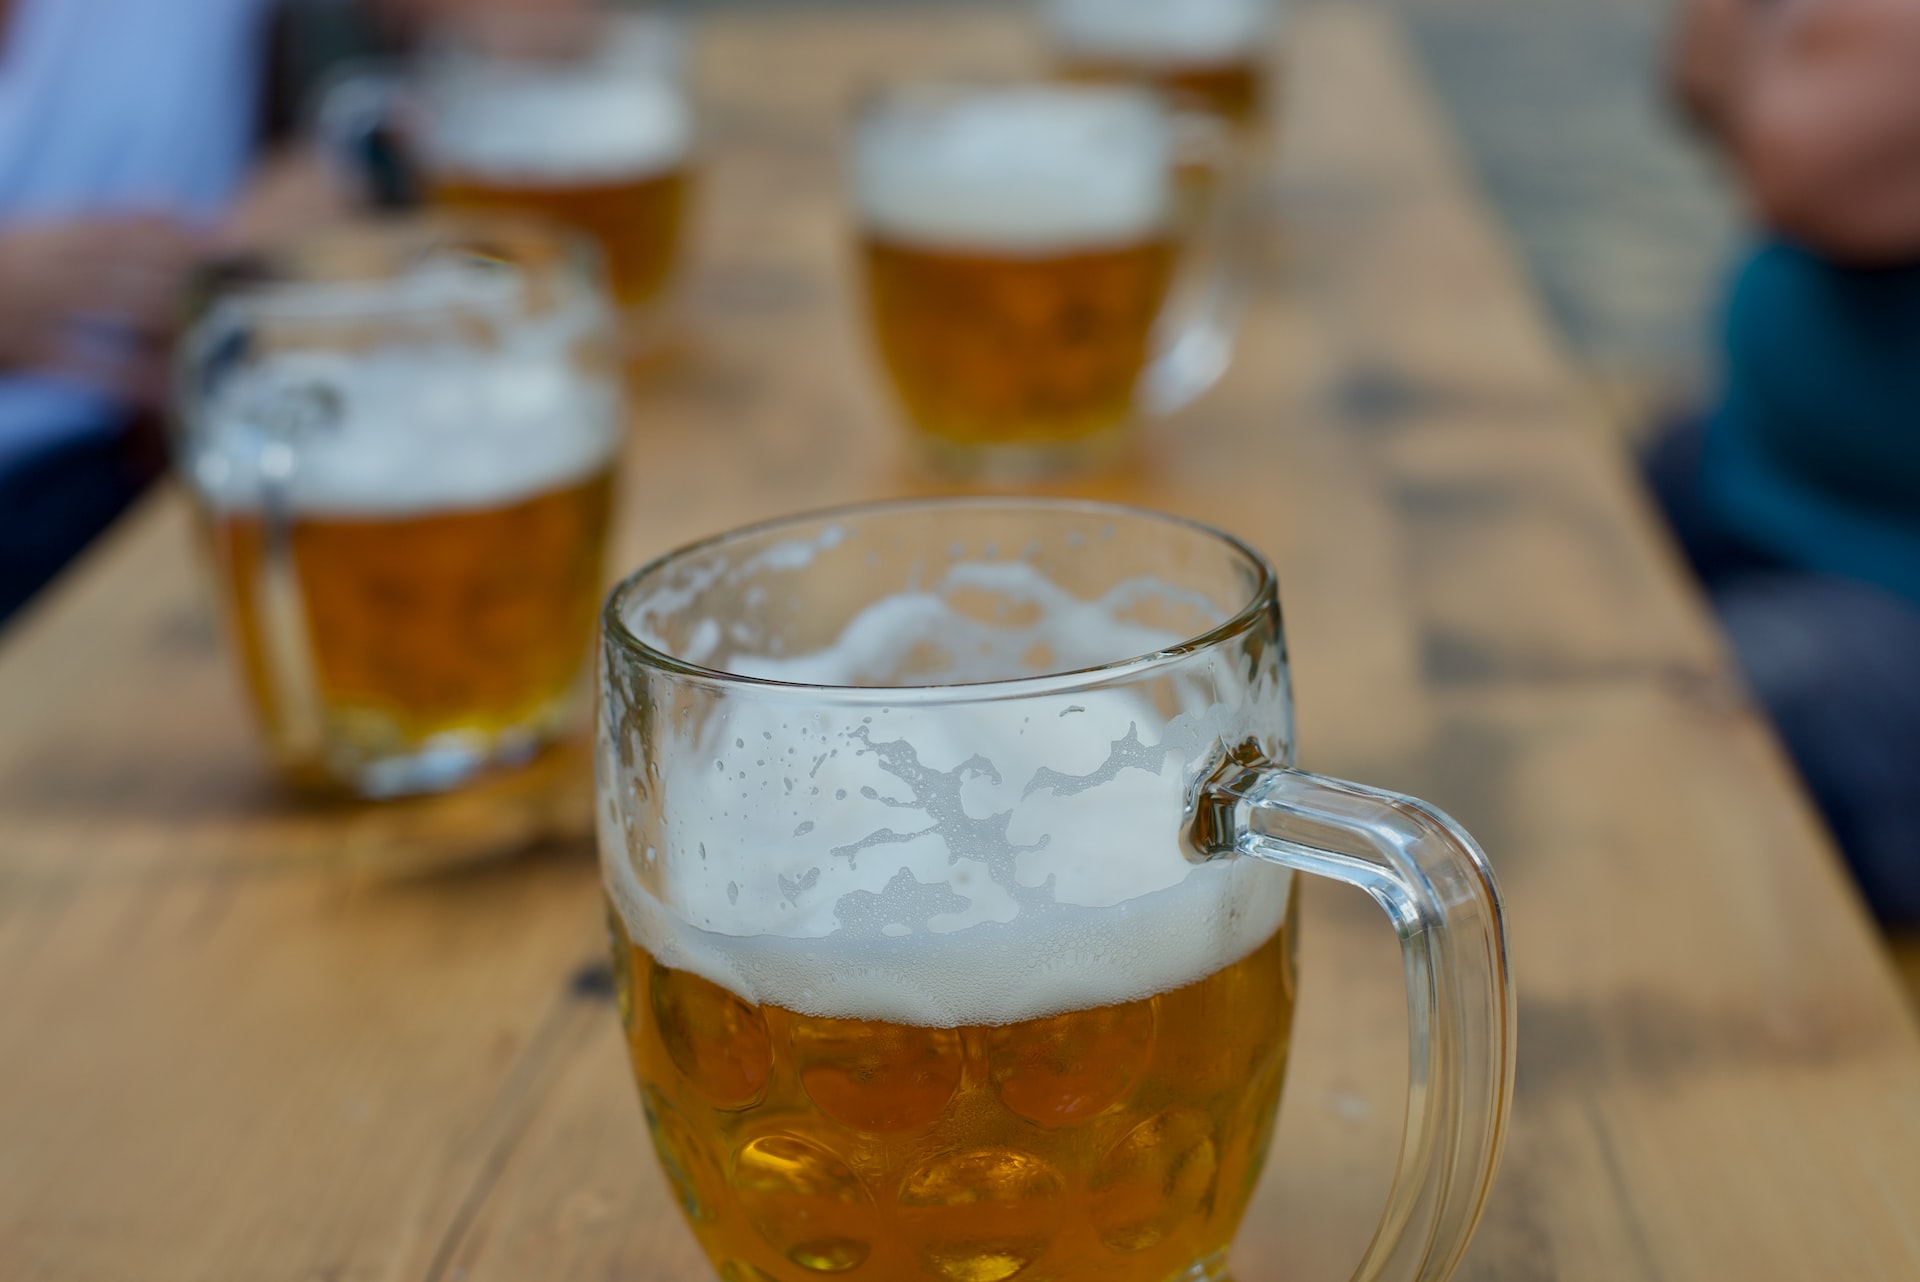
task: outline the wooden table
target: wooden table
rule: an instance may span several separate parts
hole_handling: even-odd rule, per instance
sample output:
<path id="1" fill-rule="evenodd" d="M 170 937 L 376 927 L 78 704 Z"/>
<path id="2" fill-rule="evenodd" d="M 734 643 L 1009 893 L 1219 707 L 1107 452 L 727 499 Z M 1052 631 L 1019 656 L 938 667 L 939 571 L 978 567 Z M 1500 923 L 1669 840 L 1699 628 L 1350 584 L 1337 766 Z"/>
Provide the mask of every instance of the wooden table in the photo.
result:
<path id="1" fill-rule="evenodd" d="M 1149 433 L 1135 467 L 1080 489 L 1205 516 L 1245 533 L 1279 562 L 1295 655 L 1304 764 L 1433 798 L 1481 836 L 1509 890 L 1522 1023 L 1519 1095 L 1503 1176 L 1463 1276 L 1478 1279 L 1887 1279 L 1920 1277 L 1920 1040 L 1858 902 L 1616 454 L 1597 430 L 1386 16 L 1344 6 L 1299 12 L 1281 222 L 1233 372 L 1214 396 Z M 199 599 L 182 503 L 164 494 L 139 511 L 0 647 L 0 1277 L 204 1282 L 703 1277 L 704 1265 L 662 1191 L 604 990 L 595 869 L 571 798 L 516 784 L 452 803 L 362 814 L 299 810 L 274 790 Z M 698 281 L 700 348 L 640 401 L 616 563 L 780 509 L 935 488 L 913 471 L 874 379 L 852 293 L 838 163 L 841 120 L 859 85 L 905 67 L 972 71 L 1032 65 L 1030 38 L 1012 17 L 941 14 L 728 18 L 704 32 L 700 68 L 712 143 Z M 1392 936 L 1360 896 L 1316 884 L 1309 891 L 1296 1056 L 1273 1160 L 1235 1256 L 1241 1280 L 1344 1278 L 1375 1218 L 1400 1123 L 1403 1003 Z M 440 860 L 531 842 L 522 856 L 436 871 Z"/>

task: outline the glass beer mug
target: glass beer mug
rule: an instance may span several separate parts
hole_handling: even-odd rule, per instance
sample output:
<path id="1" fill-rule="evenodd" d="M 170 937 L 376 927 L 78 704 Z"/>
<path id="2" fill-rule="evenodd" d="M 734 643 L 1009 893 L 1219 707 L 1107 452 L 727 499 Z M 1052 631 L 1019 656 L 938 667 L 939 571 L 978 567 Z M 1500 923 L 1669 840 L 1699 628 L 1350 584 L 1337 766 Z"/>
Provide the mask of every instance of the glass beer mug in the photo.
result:
<path id="1" fill-rule="evenodd" d="M 1413 1056 L 1405 1139 L 1387 1214 L 1355 1278 L 1396 1282 L 1445 1279 L 1467 1245 L 1497 1161 L 1511 1094 L 1514 1025 L 1499 895 L 1483 854 L 1451 820 L 1419 801 L 1294 770 L 1289 679 L 1272 569 L 1246 546 L 1202 526 L 1133 509 L 1053 500 L 992 498 L 897 503 L 794 518 L 715 538 L 653 562 L 616 589 L 604 612 L 598 763 L 600 841 L 620 1004 L 647 1121 L 664 1171 L 702 1247 L 729 1282 L 928 1278 L 936 1282 L 1216 1280 L 1267 1155 L 1286 1064 L 1295 991 L 1296 873 L 1309 872 L 1358 885 L 1384 907 L 1403 941 Z"/>
<path id="2" fill-rule="evenodd" d="M 964 471 L 1030 473 L 1071 465 L 1111 451 L 1136 411 L 1170 414 L 1207 392 L 1229 363 L 1239 298 L 1221 221 L 1227 206 L 1188 206 L 1181 189 L 1183 165 L 1194 162 L 1226 178 L 1234 163 L 1226 136 L 1208 121 L 1176 114 L 1151 92 L 1126 86 L 929 84 L 894 89 L 871 102 L 858 121 L 854 148 L 853 191 L 871 325 L 882 364 L 921 443 L 945 466 Z"/>
<path id="3" fill-rule="evenodd" d="M 273 257 L 225 265 L 206 282 L 199 316 L 181 343 L 177 415 L 179 470 L 195 502 L 229 631 L 275 758 L 296 783 L 375 798 L 449 788 L 489 765 L 523 760 L 576 725 L 599 599 L 614 466 L 623 425 L 611 316 L 590 245 L 515 220 L 436 218 L 338 231 L 302 241 Z"/>
<path id="4" fill-rule="evenodd" d="M 672 291 L 681 259 L 692 178 L 694 141 L 693 109 L 683 81 L 684 41 L 679 25 L 663 17 L 586 10 L 483 12 L 436 26 L 421 55 L 400 74 L 358 71 L 335 83 L 323 97 L 318 122 L 320 135 L 339 156 L 357 157 L 370 130 L 394 126 L 431 204 L 457 209 L 537 214 L 596 238 L 605 254 L 611 291 L 623 314 L 630 351 L 639 353 L 660 342 L 671 323 Z"/>
<path id="5" fill-rule="evenodd" d="M 1042 15 L 1047 38 L 1062 73 L 1078 79 L 1135 81 L 1152 85 L 1180 107 L 1216 115 L 1245 135 L 1257 135 L 1265 124 L 1275 89 L 1272 49 L 1279 26 L 1279 4 L 1269 0 L 1043 0 Z"/>

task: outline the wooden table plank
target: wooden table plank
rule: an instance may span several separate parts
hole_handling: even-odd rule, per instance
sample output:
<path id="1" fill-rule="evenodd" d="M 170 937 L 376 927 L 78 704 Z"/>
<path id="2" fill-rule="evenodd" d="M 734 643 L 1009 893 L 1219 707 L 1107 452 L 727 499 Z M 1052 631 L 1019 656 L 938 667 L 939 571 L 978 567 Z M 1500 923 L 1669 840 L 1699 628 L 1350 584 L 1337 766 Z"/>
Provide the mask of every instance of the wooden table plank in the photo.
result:
<path id="1" fill-rule="evenodd" d="M 1178 420 L 1150 428 L 1131 468 L 1072 488 L 1214 518 L 1260 543 L 1281 565 L 1307 765 L 1430 796 L 1482 836 L 1510 890 L 1522 1013 L 1520 1092 L 1508 1164 L 1463 1276 L 1482 1279 L 1907 1278 L 1920 1275 L 1920 1038 L 1838 865 L 1534 308 L 1383 15 L 1319 7 L 1298 14 L 1286 176 L 1237 367 L 1217 392 Z M 80 1279 L 696 1279 L 705 1267 L 662 1190 L 597 973 L 599 905 L 577 803 L 525 784 L 371 813 L 301 810 L 273 789 L 197 597 L 182 506 L 167 496 L 149 505 L 0 647 L 0 1166 L 0 1278 Z M 709 120 L 696 353 L 649 388 L 638 407 L 615 562 L 774 511 L 943 486 L 913 468 L 876 383 L 857 312 L 838 166 L 843 115 L 862 85 L 908 70 L 997 71 L 1037 65 L 1028 34 L 1008 16 L 944 13 L 732 17 L 703 33 L 699 69 Z M 1371 1228 L 1398 1133 L 1405 1042 L 1395 947 L 1364 899 L 1319 885 L 1308 891 L 1297 1053 L 1272 1164 L 1235 1256 L 1240 1278 L 1342 1278 Z M 448 872 L 437 864 L 532 842 L 534 855 Z"/>
<path id="2" fill-rule="evenodd" d="M 1908 931 L 1893 936 L 1889 941 L 1895 964 L 1902 976 L 1916 1010 L 1920 1012 L 1920 932 Z"/>

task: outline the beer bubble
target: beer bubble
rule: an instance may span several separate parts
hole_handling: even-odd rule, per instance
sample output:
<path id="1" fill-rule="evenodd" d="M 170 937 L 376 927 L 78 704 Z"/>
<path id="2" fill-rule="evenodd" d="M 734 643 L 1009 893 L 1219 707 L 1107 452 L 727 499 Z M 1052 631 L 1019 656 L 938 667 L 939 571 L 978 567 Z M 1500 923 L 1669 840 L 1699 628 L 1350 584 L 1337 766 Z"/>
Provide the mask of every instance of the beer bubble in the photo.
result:
<path id="1" fill-rule="evenodd" d="M 749 1107 L 764 1094 L 772 1068 L 773 1055 L 770 1036 L 760 1012 L 725 989 L 697 975 L 655 965 L 649 982 L 650 1000 L 668 1055 L 694 1089 L 719 1108 L 734 1109 Z"/>
<path id="2" fill-rule="evenodd" d="M 1200 1109 L 1177 1106 L 1163 1110 L 1135 1127 L 1106 1153 L 1089 1184 L 1093 1197 L 1092 1217 L 1103 1242 L 1118 1253 L 1145 1251 L 1167 1239 L 1187 1218 L 1210 1211 L 1219 1163 L 1212 1120 Z"/>
<path id="3" fill-rule="evenodd" d="M 1001 1102 L 1014 1113 L 1049 1130 L 1079 1122 L 1102 1113 L 1120 1101 L 1143 1072 L 1154 1045 L 1154 1019 L 1151 1001 L 1136 1002 L 1059 1014 L 1037 1027 L 1001 1027 L 989 1034 L 990 1078 Z"/>
<path id="4" fill-rule="evenodd" d="M 872 1223 L 872 1198 L 850 1165 L 826 1146 L 801 1136 L 778 1133 L 749 1141 L 735 1157 L 732 1184 L 744 1213 L 762 1239 L 792 1262 L 813 1272 L 836 1273 L 858 1268 L 872 1251 L 864 1235 Z"/>
<path id="5" fill-rule="evenodd" d="M 1057 1171 L 1042 1158 L 1012 1149 L 986 1149 L 934 1157 L 904 1178 L 898 1199 L 906 1222 L 916 1235 L 934 1234 L 919 1250 L 923 1268 L 948 1282 L 1003 1282 L 1036 1262 L 1046 1252 L 1064 1183 Z"/>
<path id="6" fill-rule="evenodd" d="M 1059 1176 L 1043 1159 L 1013 1149 L 997 1149 L 945 1155 L 932 1159 L 911 1173 L 901 1184 L 900 1202 L 909 1207 L 949 1207 L 987 1203 L 1028 1203 L 1057 1197 L 1062 1189 Z"/>
<path id="7" fill-rule="evenodd" d="M 1043 1253 L 1047 1245 L 1045 1238 L 988 1240 L 938 1241 L 923 1247 L 921 1254 L 923 1264 L 927 1271 L 950 1282 L 1003 1282 L 1029 1266 Z"/>
<path id="8" fill-rule="evenodd" d="M 922 1127 L 938 1117 L 959 1086 L 962 1073 L 962 1050 L 959 1037 L 950 1029 L 907 1027 L 863 1021 L 801 1017 L 794 1021 L 792 1043 L 802 1087 L 823 1113 L 857 1130 L 870 1133 L 906 1131 Z"/>

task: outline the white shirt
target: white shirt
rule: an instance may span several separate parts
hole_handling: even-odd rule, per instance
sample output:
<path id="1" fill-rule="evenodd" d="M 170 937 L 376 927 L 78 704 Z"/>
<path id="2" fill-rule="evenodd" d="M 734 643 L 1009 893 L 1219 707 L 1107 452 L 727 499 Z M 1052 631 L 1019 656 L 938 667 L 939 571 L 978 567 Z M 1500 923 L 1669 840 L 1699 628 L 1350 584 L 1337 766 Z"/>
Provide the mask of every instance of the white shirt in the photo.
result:
<path id="1" fill-rule="evenodd" d="M 0 225 L 86 213 L 163 213 L 209 223 L 228 205 L 244 177 L 254 137 L 267 0 L 16 0 L 0 52 Z M 48 376 L 0 375 L 0 468 L 62 440 L 117 431 L 120 416 L 102 395 Z"/>

